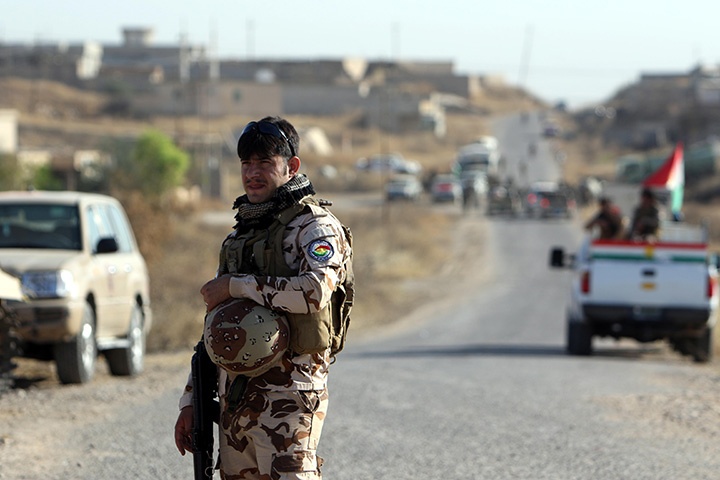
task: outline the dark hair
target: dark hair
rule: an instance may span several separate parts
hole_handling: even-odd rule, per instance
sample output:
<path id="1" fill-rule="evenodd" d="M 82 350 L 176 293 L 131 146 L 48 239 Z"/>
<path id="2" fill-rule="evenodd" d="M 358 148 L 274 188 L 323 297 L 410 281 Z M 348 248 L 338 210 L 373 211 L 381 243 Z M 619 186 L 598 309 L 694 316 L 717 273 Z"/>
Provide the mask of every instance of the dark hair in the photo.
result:
<path id="1" fill-rule="evenodd" d="M 299 136 L 296 130 L 290 122 L 278 116 L 267 116 L 258 121 L 265 122 L 274 124 L 287 136 L 287 141 L 283 138 L 261 133 L 258 129 L 248 132 L 241 136 L 238 141 L 237 152 L 240 158 L 249 158 L 254 154 L 265 157 L 279 155 L 286 159 L 292 157 L 294 151 L 297 155 L 299 151 Z M 288 143 L 292 144 L 292 149 L 291 147 Z"/>
<path id="2" fill-rule="evenodd" d="M 653 191 L 647 188 L 646 188 L 642 190 L 641 196 L 644 198 L 652 200 L 655 198 Z"/>

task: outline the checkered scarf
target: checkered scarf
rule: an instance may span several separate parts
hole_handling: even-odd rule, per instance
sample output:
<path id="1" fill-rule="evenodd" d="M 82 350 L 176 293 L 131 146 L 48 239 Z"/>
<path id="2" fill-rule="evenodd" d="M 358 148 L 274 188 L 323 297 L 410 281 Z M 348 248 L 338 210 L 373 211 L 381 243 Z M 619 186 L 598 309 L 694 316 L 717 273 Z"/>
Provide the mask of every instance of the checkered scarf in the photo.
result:
<path id="1" fill-rule="evenodd" d="M 246 194 L 239 197 L 234 201 L 233 208 L 237 210 L 235 217 L 237 223 L 233 228 L 239 230 L 248 230 L 254 228 L 260 228 L 268 226 L 274 219 L 276 214 L 297 203 L 303 198 L 309 195 L 314 195 L 315 191 L 308 177 L 304 174 L 297 174 L 286 183 L 278 188 L 271 199 L 266 202 L 256 204 L 250 203 Z"/>

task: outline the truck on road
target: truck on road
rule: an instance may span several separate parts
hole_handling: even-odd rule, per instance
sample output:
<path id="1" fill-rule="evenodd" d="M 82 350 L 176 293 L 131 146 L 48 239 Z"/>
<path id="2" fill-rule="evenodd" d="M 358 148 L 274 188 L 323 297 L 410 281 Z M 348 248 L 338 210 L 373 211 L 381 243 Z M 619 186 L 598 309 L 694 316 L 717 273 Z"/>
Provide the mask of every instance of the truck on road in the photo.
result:
<path id="1" fill-rule="evenodd" d="M 459 149 L 453 169 L 459 176 L 471 171 L 482 171 L 490 180 L 496 177 L 500 174 L 499 167 L 501 158 L 498 150 L 494 143 L 488 143 L 487 141 L 484 143 L 477 142 L 465 146 Z"/>
<path id="2" fill-rule="evenodd" d="M 552 248 L 550 254 L 550 266 L 555 268 L 570 267 L 574 273 L 566 319 L 567 325 L 567 353 L 574 355 L 592 355 L 592 337 L 630 338 L 642 342 L 665 340 L 679 353 L 691 356 L 695 362 L 708 362 L 712 356 L 712 342 L 718 304 L 718 279 L 717 256 L 709 251 L 706 231 L 703 227 L 667 222 L 662 225 L 658 238 L 652 241 L 604 240 L 586 237 L 577 254 L 569 254 L 561 247 Z"/>

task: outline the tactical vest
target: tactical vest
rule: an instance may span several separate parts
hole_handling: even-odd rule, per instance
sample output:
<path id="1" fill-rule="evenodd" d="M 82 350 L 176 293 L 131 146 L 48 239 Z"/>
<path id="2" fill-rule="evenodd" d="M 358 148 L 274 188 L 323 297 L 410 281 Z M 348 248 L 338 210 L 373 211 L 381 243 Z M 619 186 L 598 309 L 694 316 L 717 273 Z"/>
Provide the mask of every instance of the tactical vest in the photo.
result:
<path id="1" fill-rule="evenodd" d="M 274 221 L 267 229 L 251 230 L 224 243 L 220 251 L 219 274 L 243 273 L 264 276 L 290 277 L 299 275 L 297 269 L 290 268 L 284 259 L 283 246 L 284 233 L 287 226 L 295 217 L 313 205 L 324 207 L 328 205 L 311 197 L 305 197 L 300 202 L 279 213 Z M 330 346 L 332 357 L 343 349 L 354 299 L 354 277 L 352 269 L 352 234 L 346 226 L 342 225 L 346 240 L 351 249 L 351 255 L 345 265 L 346 277 L 333 293 L 330 302 L 320 312 L 307 314 L 284 313 L 290 326 L 290 350 L 299 354 L 324 352 Z"/>

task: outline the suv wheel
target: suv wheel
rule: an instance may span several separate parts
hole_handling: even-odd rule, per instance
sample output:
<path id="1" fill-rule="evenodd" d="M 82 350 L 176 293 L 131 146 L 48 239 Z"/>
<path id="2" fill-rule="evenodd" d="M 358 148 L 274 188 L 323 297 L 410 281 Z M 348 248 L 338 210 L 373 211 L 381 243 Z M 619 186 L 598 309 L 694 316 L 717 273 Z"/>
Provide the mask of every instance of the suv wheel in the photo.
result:
<path id="1" fill-rule="evenodd" d="M 127 335 L 127 339 L 130 345 L 124 348 L 106 350 L 105 355 L 111 374 L 117 376 L 133 376 L 142 372 L 144 366 L 145 344 L 145 333 L 143 327 L 143 314 L 140 306 L 136 304 L 133 309 L 131 315 L 129 331 Z"/>
<path id="2" fill-rule="evenodd" d="M 95 316 L 92 306 L 86 302 L 84 310 L 80 331 L 71 341 L 56 345 L 54 349 L 54 356 L 59 380 L 65 384 L 71 384 L 86 383 L 91 380 L 95 372 L 97 357 L 97 345 L 95 335 Z"/>

